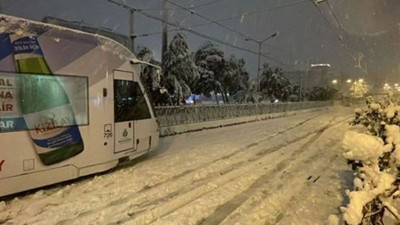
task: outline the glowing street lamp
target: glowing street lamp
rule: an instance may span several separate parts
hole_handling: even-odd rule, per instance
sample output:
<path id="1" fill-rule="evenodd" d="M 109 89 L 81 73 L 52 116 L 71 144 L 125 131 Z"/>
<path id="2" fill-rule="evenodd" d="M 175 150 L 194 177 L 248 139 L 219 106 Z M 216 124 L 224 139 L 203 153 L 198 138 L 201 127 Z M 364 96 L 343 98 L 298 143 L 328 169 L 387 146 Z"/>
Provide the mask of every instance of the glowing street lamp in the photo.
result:
<path id="1" fill-rule="evenodd" d="M 361 83 L 365 81 L 363 79 L 359 79 L 359 80 L 357 81 Z"/>
<path id="2" fill-rule="evenodd" d="M 332 79 L 332 84 L 337 84 L 338 82 L 335 78 L 333 81 Z"/>
<path id="3" fill-rule="evenodd" d="M 349 79 L 345 82 L 350 83 L 353 81 L 350 79 Z"/>
<path id="4" fill-rule="evenodd" d="M 387 83 L 385 83 L 383 89 L 387 90 L 391 89 L 390 85 Z"/>

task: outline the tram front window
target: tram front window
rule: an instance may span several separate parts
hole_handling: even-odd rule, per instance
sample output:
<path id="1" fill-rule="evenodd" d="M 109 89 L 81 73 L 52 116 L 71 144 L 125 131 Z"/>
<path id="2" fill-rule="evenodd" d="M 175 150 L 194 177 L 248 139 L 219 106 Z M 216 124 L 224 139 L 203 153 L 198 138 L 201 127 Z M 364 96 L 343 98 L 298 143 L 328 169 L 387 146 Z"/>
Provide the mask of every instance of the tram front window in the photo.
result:
<path id="1" fill-rule="evenodd" d="M 133 81 L 121 80 L 115 80 L 114 83 L 114 106 L 115 118 L 115 122 L 119 122 L 128 121 L 134 120 L 134 112 L 135 102 L 136 100 L 134 96 L 135 96 L 134 90 L 135 90 Z"/>
<path id="2" fill-rule="evenodd" d="M 121 122 L 126 121 L 147 119 L 151 118 L 151 115 L 149 109 L 142 91 L 138 83 L 133 81 L 121 80 L 114 80 L 114 92 L 115 90 L 114 100 L 115 122 Z"/>

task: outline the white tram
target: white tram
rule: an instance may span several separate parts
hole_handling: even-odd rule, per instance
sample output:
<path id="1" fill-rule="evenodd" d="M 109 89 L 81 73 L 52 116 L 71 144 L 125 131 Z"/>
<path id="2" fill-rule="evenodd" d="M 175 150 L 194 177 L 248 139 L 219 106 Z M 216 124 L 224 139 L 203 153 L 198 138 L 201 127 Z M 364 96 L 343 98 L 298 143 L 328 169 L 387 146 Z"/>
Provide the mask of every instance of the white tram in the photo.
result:
<path id="1" fill-rule="evenodd" d="M 121 159 L 133 159 L 148 152 L 158 144 L 159 134 L 157 122 L 148 97 L 140 80 L 142 62 L 136 59 L 130 51 L 120 44 L 108 38 L 65 28 L 0 14 L 0 197 L 11 194 L 107 170 L 116 166 Z"/>

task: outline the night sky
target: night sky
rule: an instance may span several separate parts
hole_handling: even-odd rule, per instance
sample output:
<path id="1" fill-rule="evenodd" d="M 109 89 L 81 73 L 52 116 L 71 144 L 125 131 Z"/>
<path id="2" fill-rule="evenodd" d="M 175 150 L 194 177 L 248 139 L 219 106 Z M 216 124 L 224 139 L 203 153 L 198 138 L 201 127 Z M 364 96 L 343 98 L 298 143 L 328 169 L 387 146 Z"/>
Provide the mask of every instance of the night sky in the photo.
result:
<path id="1" fill-rule="evenodd" d="M 351 78 L 363 77 L 373 82 L 400 82 L 400 2 L 396 0 L 330 0 L 329 3 L 342 27 L 338 23 L 326 2 L 319 3 L 319 7 L 326 16 L 330 24 L 337 30 L 336 34 L 310 0 L 184 0 L 170 0 L 185 7 L 193 7 L 196 12 L 214 20 L 238 16 L 235 18 L 221 23 L 254 39 L 264 39 L 279 30 L 279 36 L 271 39 L 264 44 L 262 51 L 277 60 L 263 59 L 261 61 L 280 66 L 289 71 L 298 70 L 303 70 L 312 63 L 328 63 L 332 65 L 332 71 L 338 74 L 342 73 Z M 40 20 L 47 15 L 71 21 L 83 21 L 85 25 L 106 28 L 122 34 L 128 34 L 128 11 L 104 0 L 0 0 L 1 12 L 7 14 L 36 20 Z M 135 34 L 157 33 L 144 37 L 138 37 L 135 42 L 136 46 L 145 46 L 153 50 L 156 58 L 160 59 L 161 43 L 161 23 L 135 12 Z M 245 37 L 216 25 L 213 24 L 192 29 L 207 35 L 253 51 L 257 51 L 257 44 L 245 41 Z M 196 24 L 206 23 L 207 21 L 169 4 L 169 20 L 173 22 L 179 22 L 182 26 L 189 27 Z M 232 54 L 246 59 L 250 75 L 255 78 L 257 63 L 257 55 L 218 44 L 225 52 L 227 57 Z M 121 2 L 140 9 L 152 9 L 145 12 L 161 17 L 161 0 L 118 0 Z M 201 37 L 185 32 L 190 47 L 193 52 L 207 40 Z M 170 41 L 175 32 L 169 32 Z M 342 42 L 337 36 L 341 36 Z"/>

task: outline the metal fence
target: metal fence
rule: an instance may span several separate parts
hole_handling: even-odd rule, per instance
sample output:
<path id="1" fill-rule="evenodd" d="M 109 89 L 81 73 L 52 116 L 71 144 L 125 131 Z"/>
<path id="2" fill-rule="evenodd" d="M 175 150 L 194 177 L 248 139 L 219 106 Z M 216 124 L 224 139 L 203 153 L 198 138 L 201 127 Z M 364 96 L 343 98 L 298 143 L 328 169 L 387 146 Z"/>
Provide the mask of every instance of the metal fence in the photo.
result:
<path id="1" fill-rule="evenodd" d="M 161 127 L 202 122 L 236 118 L 240 117 L 261 115 L 308 109 L 322 107 L 331 106 L 333 101 L 317 101 L 315 102 L 300 102 L 278 103 L 247 104 L 235 104 L 213 105 L 165 106 L 159 106 L 155 108 L 156 114 Z"/>

